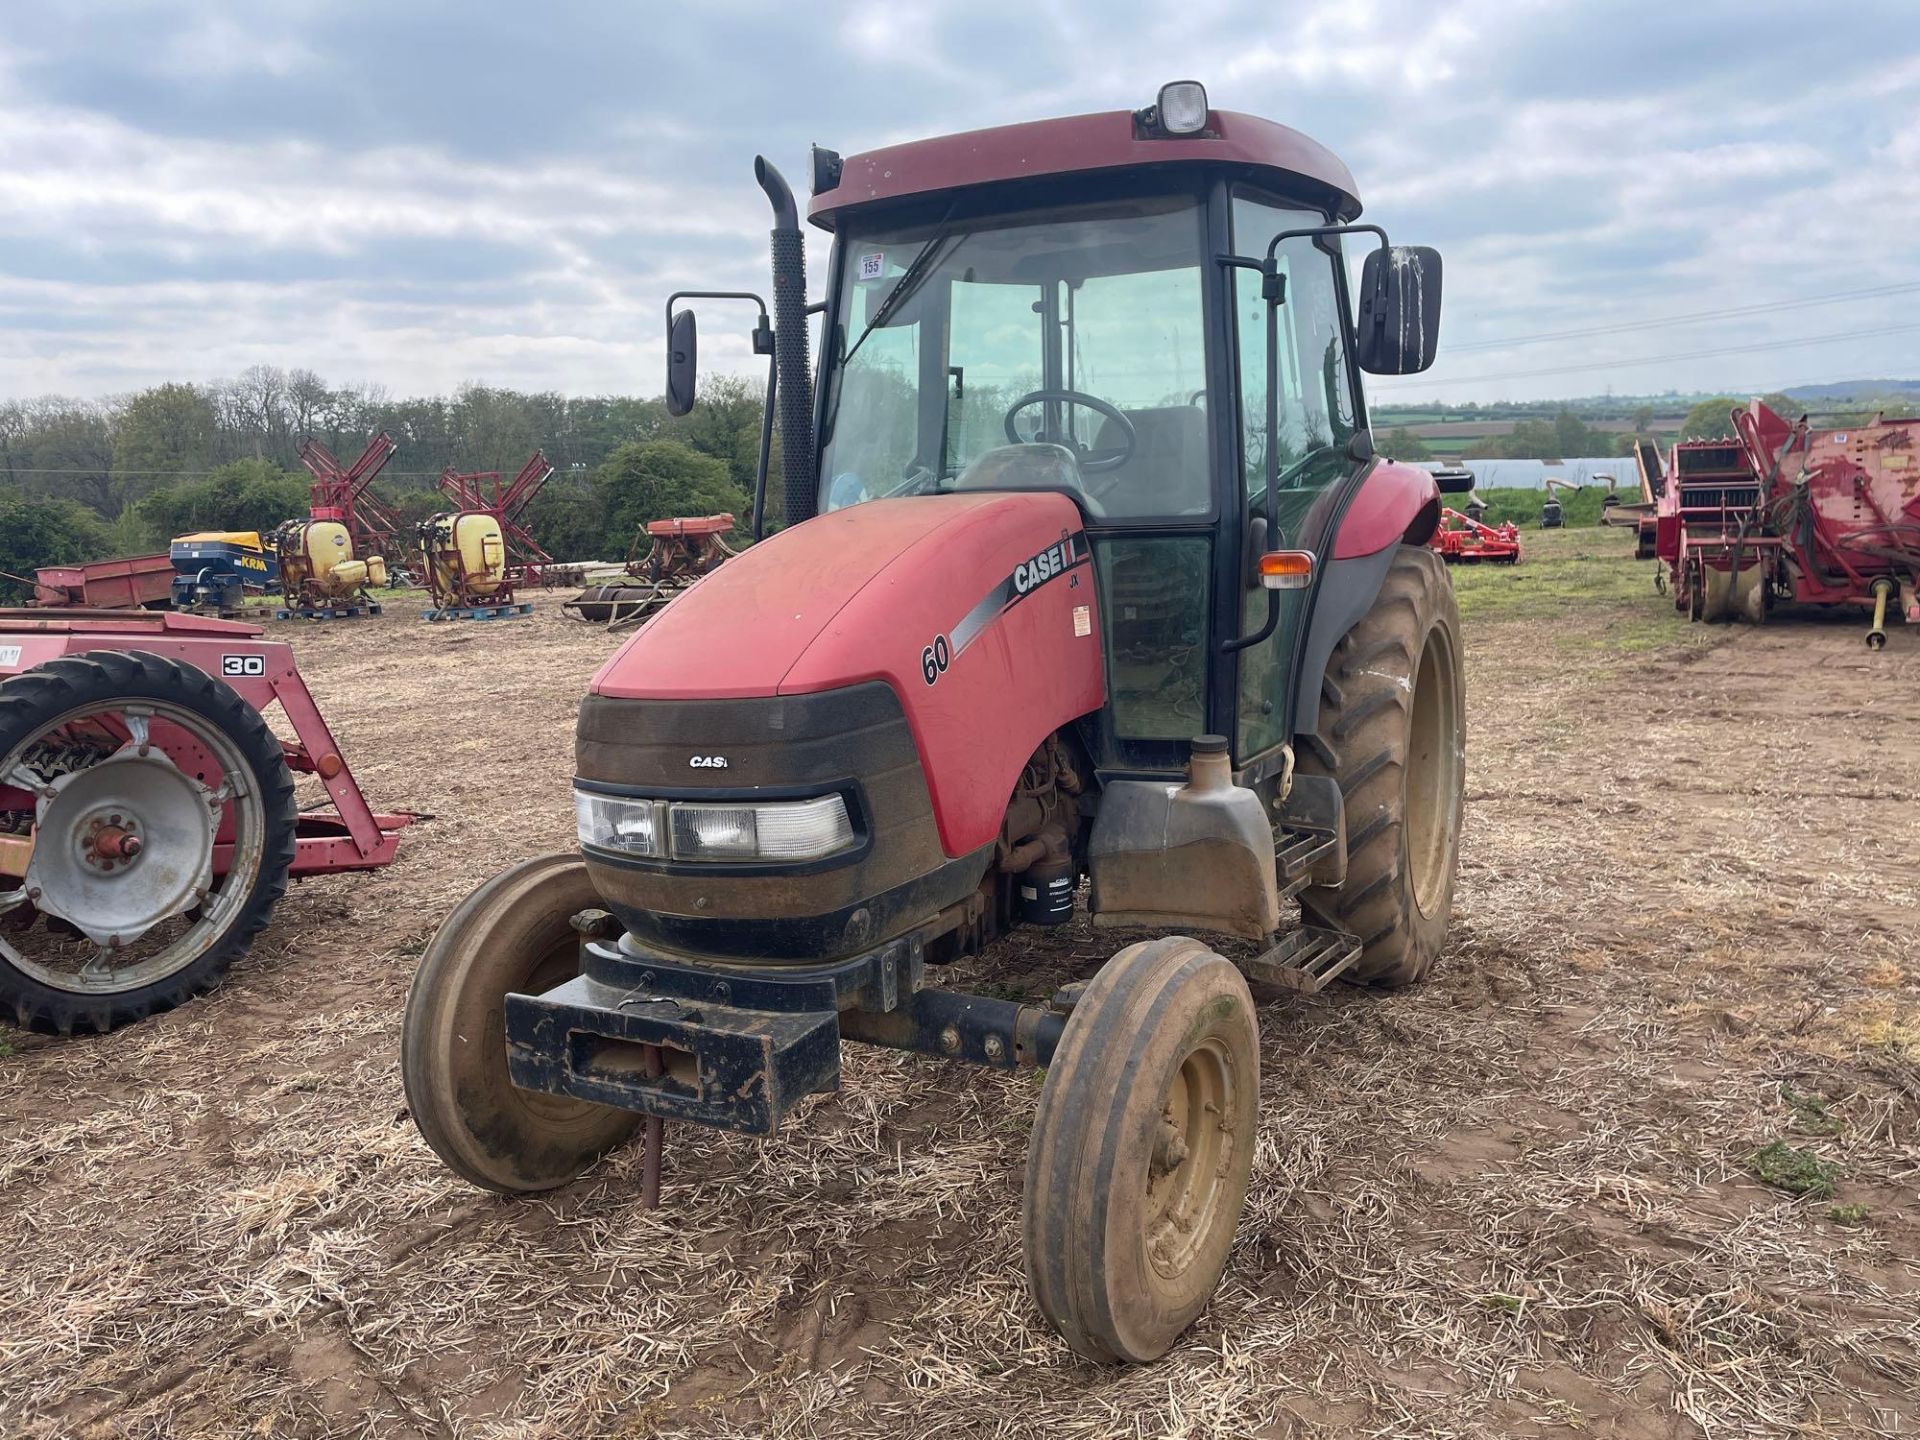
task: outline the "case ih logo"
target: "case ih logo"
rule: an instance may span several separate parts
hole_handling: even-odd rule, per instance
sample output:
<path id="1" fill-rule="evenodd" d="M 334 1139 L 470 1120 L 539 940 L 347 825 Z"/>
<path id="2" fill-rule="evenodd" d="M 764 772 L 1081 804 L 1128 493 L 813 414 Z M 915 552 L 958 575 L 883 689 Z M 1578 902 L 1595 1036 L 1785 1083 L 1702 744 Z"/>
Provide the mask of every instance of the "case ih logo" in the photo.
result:
<path id="1" fill-rule="evenodd" d="M 690 768 L 724 769 L 729 767 L 727 759 L 721 755 L 696 755 L 690 758 L 689 764 Z"/>
<path id="2" fill-rule="evenodd" d="M 1011 577 L 1014 593 L 1022 596 L 1061 573 L 1085 557 L 1083 534 L 1065 538 L 1015 568 Z"/>

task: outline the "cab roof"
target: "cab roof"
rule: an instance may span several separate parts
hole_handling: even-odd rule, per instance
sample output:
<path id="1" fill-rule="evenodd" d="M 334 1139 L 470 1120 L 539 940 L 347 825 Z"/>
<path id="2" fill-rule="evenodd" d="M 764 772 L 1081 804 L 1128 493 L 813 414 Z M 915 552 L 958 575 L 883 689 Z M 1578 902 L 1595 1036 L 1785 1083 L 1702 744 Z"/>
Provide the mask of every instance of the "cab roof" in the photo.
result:
<path id="1" fill-rule="evenodd" d="M 1032 178 L 1165 165 L 1224 165 L 1321 204 L 1343 223 L 1358 217 L 1361 207 L 1352 173 L 1332 152 L 1301 132 L 1262 118 L 1231 111 L 1209 110 L 1206 128 L 1199 135 L 1170 139 L 1144 127 L 1136 113 L 1122 110 L 1001 126 L 896 145 L 845 157 L 837 171 L 816 165 L 816 184 L 808 215 L 814 224 L 832 231 L 843 214 L 877 203 Z"/>

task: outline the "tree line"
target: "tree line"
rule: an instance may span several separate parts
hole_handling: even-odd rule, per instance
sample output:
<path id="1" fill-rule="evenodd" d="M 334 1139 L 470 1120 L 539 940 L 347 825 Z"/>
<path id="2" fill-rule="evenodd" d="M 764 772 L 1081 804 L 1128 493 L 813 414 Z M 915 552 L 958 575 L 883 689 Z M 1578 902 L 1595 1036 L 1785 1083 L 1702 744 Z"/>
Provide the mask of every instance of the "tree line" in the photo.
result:
<path id="1" fill-rule="evenodd" d="M 690 415 L 672 418 L 660 398 L 558 395 L 467 384 L 450 396 L 391 399 L 380 386 L 330 386 L 312 372 L 261 366 L 232 380 L 203 385 L 170 383 L 100 402 L 56 397 L 0 402 L 0 573 L 0 598 L 16 601 L 35 566 L 162 550 L 173 536 L 198 530 L 265 530 L 307 511 L 310 478 L 297 459 L 302 439 L 316 437 L 349 466 L 370 438 L 385 429 L 399 448 L 375 487 L 409 524 L 448 507 L 434 480 L 444 467 L 513 476 L 537 448 L 556 470 L 528 512 L 529 529 L 556 559 L 622 559 L 641 523 L 670 515 L 731 511 L 745 524 L 760 435 L 761 389 L 740 377 L 711 377 Z"/>

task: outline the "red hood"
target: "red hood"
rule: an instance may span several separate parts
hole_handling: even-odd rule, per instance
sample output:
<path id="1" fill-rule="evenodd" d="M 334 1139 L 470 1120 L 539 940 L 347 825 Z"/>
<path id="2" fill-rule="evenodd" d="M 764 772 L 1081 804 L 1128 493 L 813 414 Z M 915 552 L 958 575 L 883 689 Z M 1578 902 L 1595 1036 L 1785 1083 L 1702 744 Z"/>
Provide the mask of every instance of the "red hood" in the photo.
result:
<path id="1" fill-rule="evenodd" d="M 791 674 L 853 599 L 891 569 L 887 587 L 935 589 L 944 571 L 965 567 L 976 537 L 994 535 L 997 512 L 1043 508 L 1060 523 L 1078 529 L 1078 511 L 1065 497 L 985 492 L 872 501 L 821 515 L 754 545 L 674 601 L 623 645 L 594 677 L 593 693 L 630 698 L 746 697 L 816 690 L 859 677 L 823 675 L 817 659 L 802 678 Z M 864 667 L 853 657 L 842 657 L 845 637 L 833 634 L 823 649 L 835 653 L 828 670 Z"/>

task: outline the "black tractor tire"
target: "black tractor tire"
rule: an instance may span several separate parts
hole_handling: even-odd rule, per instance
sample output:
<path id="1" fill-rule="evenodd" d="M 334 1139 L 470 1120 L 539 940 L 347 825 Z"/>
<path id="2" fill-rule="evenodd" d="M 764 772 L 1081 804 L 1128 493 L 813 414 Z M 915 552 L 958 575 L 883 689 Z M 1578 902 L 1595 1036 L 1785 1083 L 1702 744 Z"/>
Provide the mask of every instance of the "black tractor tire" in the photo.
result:
<path id="1" fill-rule="evenodd" d="M 1046 1076 L 1030 1140 L 1023 1211 L 1026 1275 L 1038 1307 L 1075 1352 L 1098 1363 L 1147 1362 L 1165 1353 L 1207 1305 L 1219 1282 L 1244 1205 L 1253 1157 L 1259 1089 L 1259 1049 L 1254 1003 L 1240 971 L 1195 939 L 1173 936 L 1129 946 L 1104 964 L 1074 1006 Z"/>
<path id="2" fill-rule="evenodd" d="M 1335 778 L 1343 794 L 1347 843 L 1346 874 L 1341 885 L 1308 888 L 1299 897 L 1304 912 L 1321 923 L 1356 935 L 1364 948 L 1345 978 L 1387 989 L 1423 979 L 1444 947 L 1450 917 L 1464 799 L 1464 691 L 1458 606 L 1445 568 L 1427 548 L 1402 545 L 1394 556 L 1373 606 L 1334 648 L 1324 677 L 1318 727 L 1297 757 L 1300 773 Z"/>
<path id="3" fill-rule="evenodd" d="M 273 909 L 285 891 L 295 853 L 297 816 L 293 780 L 280 744 L 257 711 L 224 682 L 191 665 L 149 653 L 102 650 L 58 658 L 0 682 L 0 761 L 36 732 L 75 709 L 104 702 L 158 700 L 191 712 L 226 735 L 249 767 L 261 799 L 264 822 L 261 862 L 244 899 L 217 940 L 183 968 L 139 988 L 103 994 L 82 994 L 55 988 L 17 969 L 0 954 L 0 1015 L 10 1015 L 23 1027 L 48 1033 L 105 1032 L 168 1010 L 215 987 L 270 920 Z"/>
<path id="4" fill-rule="evenodd" d="M 533 1193 L 565 1185 L 630 1136 L 642 1117 L 629 1111 L 515 1087 L 508 1070 L 503 1002 L 508 993 L 541 993 L 578 974 L 578 937 L 571 917 L 601 902 L 577 854 L 550 854 L 523 862 L 482 883 L 445 920 L 424 954 L 409 991 L 403 1020 L 401 1063 L 407 1105 L 424 1139 L 446 1166 L 481 1189 L 503 1194 Z"/>

